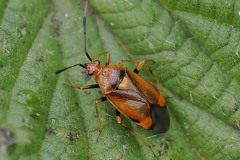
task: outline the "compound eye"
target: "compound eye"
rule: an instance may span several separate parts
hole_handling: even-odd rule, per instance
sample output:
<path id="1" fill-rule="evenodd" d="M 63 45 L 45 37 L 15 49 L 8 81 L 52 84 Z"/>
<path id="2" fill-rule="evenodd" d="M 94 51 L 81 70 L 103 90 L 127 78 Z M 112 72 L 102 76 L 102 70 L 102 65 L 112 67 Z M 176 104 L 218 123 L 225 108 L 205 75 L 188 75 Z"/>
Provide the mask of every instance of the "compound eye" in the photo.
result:
<path id="1" fill-rule="evenodd" d="M 100 61 L 98 60 L 93 61 L 96 62 L 98 64 L 100 64 Z"/>
<path id="2" fill-rule="evenodd" d="M 89 71 L 88 74 L 89 76 L 93 76 L 93 72 L 91 71 Z"/>

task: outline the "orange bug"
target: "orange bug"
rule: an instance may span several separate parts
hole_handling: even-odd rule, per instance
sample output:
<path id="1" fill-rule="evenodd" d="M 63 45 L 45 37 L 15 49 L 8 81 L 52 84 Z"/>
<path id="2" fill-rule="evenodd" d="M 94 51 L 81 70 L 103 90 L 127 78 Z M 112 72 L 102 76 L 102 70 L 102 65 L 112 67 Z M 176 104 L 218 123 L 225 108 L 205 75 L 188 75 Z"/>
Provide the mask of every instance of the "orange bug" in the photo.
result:
<path id="1" fill-rule="evenodd" d="M 120 115 L 123 115 L 138 125 L 144 128 L 149 130 L 153 129 L 161 133 L 166 132 L 169 128 L 170 120 L 169 115 L 165 101 L 163 95 L 159 93 L 157 89 L 149 82 L 138 75 L 143 66 L 146 65 L 148 69 L 154 78 L 161 87 L 160 83 L 155 76 L 148 65 L 146 60 L 138 61 L 140 60 L 134 60 L 131 62 L 139 62 L 135 69 L 132 71 L 122 64 L 110 65 L 110 55 L 107 51 L 90 57 L 86 49 L 86 13 L 87 3 L 86 3 L 83 20 L 84 34 L 84 50 L 85 54 L 90 62 L 83 64 L 76 64 L 58 71 L 55 73 L 57 74 L 73 67 L 79 66 L 87 70 L 89 76 L 94 76 L 95 78 L 96 84 L 83 86 L 82 87 L 75 85 L 69 87 L 85 90 L 83 89 L 100 88 L 106 97 L 99 98 L 95 103 L 96 111 L 98 119 L 99 132 L 101 134 L 102 128 L 99 116 L 98 104 L 108 100 L 116 109 L 116 120 L 118 124 L 128 130 L 132 134 L 143 142 L 147 146 L 151 149 L 155 157 L 155 155 L 150 144 L 137 134 L 125 125 L 122 123 Z M 97 60 L 93 61 L 92 59 L 103 55 L 107 56 L 106 57 L 106 62 L 104 66 L 100 66 L 100 61 Z M 124 60 L 130 62 L 132 60 Z"/>

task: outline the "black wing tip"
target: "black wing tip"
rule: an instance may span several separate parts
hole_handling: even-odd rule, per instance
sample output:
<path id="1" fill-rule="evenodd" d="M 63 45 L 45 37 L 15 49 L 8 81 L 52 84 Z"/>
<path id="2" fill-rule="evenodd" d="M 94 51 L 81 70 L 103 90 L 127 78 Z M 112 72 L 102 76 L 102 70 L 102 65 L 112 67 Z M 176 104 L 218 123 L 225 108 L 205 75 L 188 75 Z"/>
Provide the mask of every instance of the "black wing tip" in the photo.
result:
<path id="1" fill-rule="evenodd" d="M 168 131 L 169 129 L 170 123 L 170 119 L 168 111 L 167 106 L 162 107 L 158 104 L 152 104 L 151 107 L 152 121 L 153 121 L 151 129 L 152 129 L 160 133 L 164 133 Z"/>

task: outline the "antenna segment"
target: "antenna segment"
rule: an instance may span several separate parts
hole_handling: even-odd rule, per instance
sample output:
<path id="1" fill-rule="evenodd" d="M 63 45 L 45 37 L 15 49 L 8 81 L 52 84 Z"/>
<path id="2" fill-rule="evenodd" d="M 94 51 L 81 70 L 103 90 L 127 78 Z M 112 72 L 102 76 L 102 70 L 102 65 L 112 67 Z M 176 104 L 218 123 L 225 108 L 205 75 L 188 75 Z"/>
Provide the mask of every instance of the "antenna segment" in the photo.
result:
<path id="1" fill-rule="evenodd" d="M 88 4 L 88 0 L 86 0 L 86 2 L 84 12 L 83 22 L 84 34 L 84 52 L 87 57 L 91 62 L 92 60 L 88 53 L 86 48 L 87 44 L 86 39 L 86 12 Z"/>

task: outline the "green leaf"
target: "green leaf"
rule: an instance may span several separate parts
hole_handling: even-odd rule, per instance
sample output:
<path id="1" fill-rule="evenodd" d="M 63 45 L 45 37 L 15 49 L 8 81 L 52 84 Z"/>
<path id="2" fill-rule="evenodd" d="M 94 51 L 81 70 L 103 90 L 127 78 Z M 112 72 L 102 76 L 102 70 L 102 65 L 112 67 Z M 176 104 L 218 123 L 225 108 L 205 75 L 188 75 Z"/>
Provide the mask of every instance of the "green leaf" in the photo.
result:
<path id="1" fill-rule="evenodd" d="M 157 63 L 149 63 L 154 73 L 161 82 L 169 95 L 166 99 L 171 119 L 169 132 L 162 134 L 140 128 L 123 116 L 123 123 L 128 126 L 152 145 L 158 159 L 239 159 L 240 141 L 240 47 L 239 43 L 240 33 L 240 3 L 232 0 L 170 0 L 150 1 L 130 0 L 126 1 L 112 0 L 90 0 L 87 15 L 87 47 L 90 55 L 108 51 L 111 55 L 111 64 L 116 64 L 125 59 L 152 59 Z M 88 60 L 84 53 L 84 45 L 82 19 L 85 2 L 76 0 L 55 0 L 51 1 L 43 0 L 36 1 L 28 0 L 23 2 L 3 0 L 0 4 L 0 129 L 0 159 L 129 159 L 154 159 L 151 150 L 127 131 L 116 123 L 115 116 L 115 110 L 109 102 L 104 102 L 99 105 L 101 123 L 103 131 L 99 136 L 97 119 L 94 105 L 96 100 L 104 96 L 98 89 L 84 90 L 73 89 L 63 84 L 73 84 L 81 86 L 95 83 L 93 77 L 90 81 L 86 76 L 83 69 L 76 67 L 64 72 L 59 75 L 55 75 L 56 70 L 78 63 L 87 64 Z M 144 69 L 140 75 L 155 84 L 148 71 Z M 126 64 L 127 68 L 134 69 L 135 64 Z M 105 57 L 99 58 L 104 65 Z"/>

